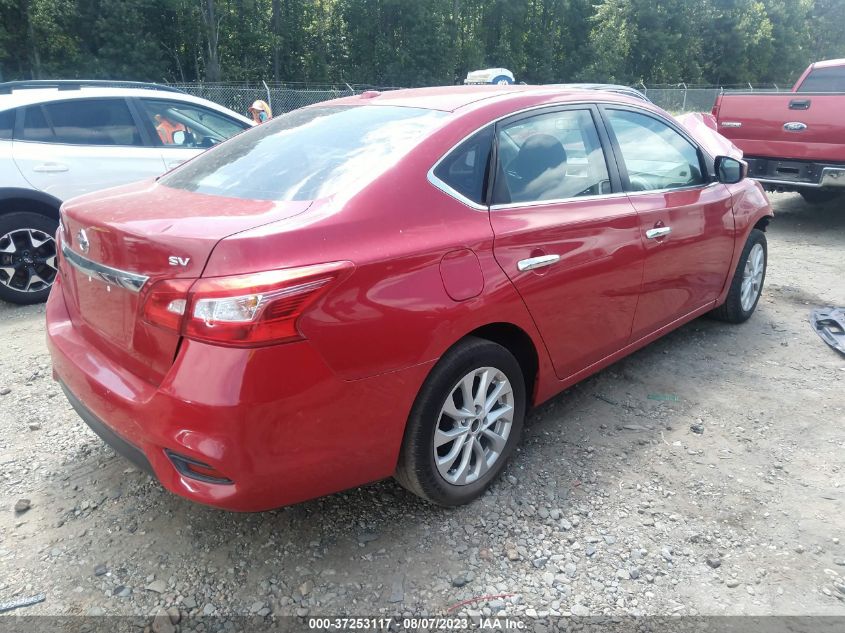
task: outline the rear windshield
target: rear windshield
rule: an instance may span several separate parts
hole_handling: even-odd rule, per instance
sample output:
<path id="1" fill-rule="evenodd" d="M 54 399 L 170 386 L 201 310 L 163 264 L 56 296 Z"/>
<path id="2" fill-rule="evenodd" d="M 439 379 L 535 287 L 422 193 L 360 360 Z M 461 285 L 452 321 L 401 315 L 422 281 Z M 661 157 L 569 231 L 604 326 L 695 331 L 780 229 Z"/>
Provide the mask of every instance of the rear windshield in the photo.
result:
<path id="1" fill-rule="evenodd" d="M 247 199 L 289 201 L 317 199 L 357 188 L 392 165 L 434 128 L 446 113 L 438 111 L 394 106 L 326 106 L 298 110 L 273 119 L 201 155 L 160 180 L 165 186 L 206 194 Z"/>
<path id="2" fill-rule="evenodd" d="M 845 66 L 833 67 L 815 69 L 809 74 L 798 88 L 798 92 L 845 92 Z"/>

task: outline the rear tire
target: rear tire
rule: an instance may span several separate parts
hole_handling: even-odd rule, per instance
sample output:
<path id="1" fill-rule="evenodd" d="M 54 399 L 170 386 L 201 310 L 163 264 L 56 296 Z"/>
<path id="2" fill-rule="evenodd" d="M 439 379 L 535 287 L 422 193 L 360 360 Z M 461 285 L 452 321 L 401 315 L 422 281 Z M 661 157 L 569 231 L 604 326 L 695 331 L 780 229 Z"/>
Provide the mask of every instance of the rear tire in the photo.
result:
<path id="1" fill-rule="evenodd" d="M 56 275 L 56 249 L 55 234 L 59 223 L 51 218 L 37 213 L 27 212 L 16 212 L 0 216 L 0 299 L 17 304 L 32 304 L 44 302 L 47 298 Z"/>
<path id="2" fill-rule="evenodd" d="M 726 300 L 723 304 L 709 313 L 713 318 L 730 323 L 741 323 L 749 319 L 755 310 L 761 296 L 767 265 L 767 242 L 764 232 L 758 229 L 752 229 L 744 247 L 738 262 Z"/>
<path id="3" fill-rule="evenodd" d="M 433 503 L 445 506 L 455 506 L 467 503 L 479 497 L 502 470 L 519 441 L 526 409 L 526 391 L 523 373 L 515 357 L 504 347 L 484 339 L 468 337 L 447 352 L 435 366 L 419 392 L 409 417 L 395 475 L 398 482 L 411 492 Z"/>
<path id="4" fill-rule="evenodd" d="M 834 200 L 843 194 L 838 191 L 835 191 L 820 189 L 805 189 L 798 192 L 808 204 L 822 204 Z"/>

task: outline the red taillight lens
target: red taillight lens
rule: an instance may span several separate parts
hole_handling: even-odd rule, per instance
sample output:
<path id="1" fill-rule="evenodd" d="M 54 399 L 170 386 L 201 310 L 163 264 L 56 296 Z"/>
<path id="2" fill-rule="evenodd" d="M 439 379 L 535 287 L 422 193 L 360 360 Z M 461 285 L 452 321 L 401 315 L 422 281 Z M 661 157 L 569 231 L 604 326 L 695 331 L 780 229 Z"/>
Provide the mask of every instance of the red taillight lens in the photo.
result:
<path id="1" fill-rule="evenodd" d="M 159 282 L 151 288 L 144 306 L 144 318 L 154 324 L 179 331 L 187 338 L 223 345 L 242 346 L 256 346 L 301 338 L 296 322 L 307 308 L 353 268 L 352 262 L 334 262 L 296 268 L 227 277 L 199 279 L 193 282 L 186 280 L 171 280 Z"/>
<path id="2" fill-rule="evenodd" d="M 160 281 L 154 284 L 146 295 L 143 310 L 143 316 L 144 320 L 154 325 L 179 332 L 181 331 L 182 321 L 187 307 L 188 292 L 195 279 L 174 279 Z"/>

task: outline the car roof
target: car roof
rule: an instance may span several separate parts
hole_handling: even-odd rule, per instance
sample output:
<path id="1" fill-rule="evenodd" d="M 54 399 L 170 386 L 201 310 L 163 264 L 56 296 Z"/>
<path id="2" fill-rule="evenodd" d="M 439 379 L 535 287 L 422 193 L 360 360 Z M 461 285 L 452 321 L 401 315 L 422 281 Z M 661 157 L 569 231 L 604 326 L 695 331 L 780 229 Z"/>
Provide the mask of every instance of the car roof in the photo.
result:
<path id="1" fill-rule="evenodd" d="M 382 92 L 369 91 L 353 96 L 332 100 L 332 105 L 388 105 L 420 108 L 452 112 L 484 102 L 523 101 L 531 97 L 544 100 L 554 98 L 562 102 L 583 100 L 587 95 L 590 100 L 597 100 L 597 93 L 601 93 L 601 100 L 617 101 L 622 103 L 643 102 L 642 96 L 637 97 L 625 95 L 611 89 L 602 90 L 595 88 L 598 84 L 566 85 L 464 85 L 394 90 Z"/>
<path id="2" fill-rule="evenodd" d="M 845 66 L 845 57 L 840 59 L 834 59 L 828 60 L 818 61 L 813 64 L 813 69 L 833 67 Z"/>
<path id="3" fill-rule="evenodd" d="M 213 102 L 178 91 L 134 88 L 82 86 L 74 89 L 61 89 L 54 87 L 14 89 L 9 94 L 0 94 L 0 111 L 28 105 L 39 104 L 55 101 L 111 97 L 141 97 L 185 102 L 204 106 L 235 117 L 244 122 L 252 123 L 248 118 L 240 114 Z"/>

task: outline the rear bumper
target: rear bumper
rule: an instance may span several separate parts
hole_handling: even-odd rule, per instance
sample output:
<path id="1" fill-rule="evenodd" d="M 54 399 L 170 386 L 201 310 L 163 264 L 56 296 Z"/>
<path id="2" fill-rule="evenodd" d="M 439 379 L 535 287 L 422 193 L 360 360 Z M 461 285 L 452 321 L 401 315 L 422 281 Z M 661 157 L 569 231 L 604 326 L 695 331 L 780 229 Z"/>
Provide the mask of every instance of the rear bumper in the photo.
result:
<path id="1" fill-rule="evenodd" d="M 72 407 L 84 422 L 107 444 L 117 452 L 148 474 L 155 477 L 155 473 L 145 454 L 135 446 L 121 437 L 94 415 L 64 384 L 59 381 L 63 391 Z"/>
<path id="2" fill-rule="evenodd" d="M 749 176 L 773 188 L 791 189 L 810 188 L 838 188 L 845 189 L 845 165 L 804 161 L 755 157 L 744 157 L 749 165 Z"/>
<path id="3" fill-rule="evenodd" d="M 259 511 L 288 505 L 388 477 L 394 471 L 408 413 L 430 363 L 358 381 L 339 380 L 307 341 L 256 349 L 223 348 L 185 340 L 173 365 L 159 386 L 139 379 L 80 336 L 69 316 L 60 286 L 54 286 L 47 304 L 47 337 L 54 373 L 80 417 L 114 449 L 157 478 L 166 489 L 197 502 L 235 511 Z M 183 463 L 173 459 L 173 454 L 210 467 L 225 477 L 225 484 L 186 475 Z"/>

